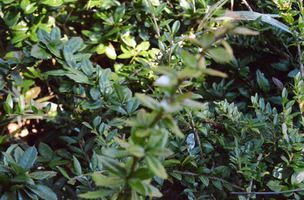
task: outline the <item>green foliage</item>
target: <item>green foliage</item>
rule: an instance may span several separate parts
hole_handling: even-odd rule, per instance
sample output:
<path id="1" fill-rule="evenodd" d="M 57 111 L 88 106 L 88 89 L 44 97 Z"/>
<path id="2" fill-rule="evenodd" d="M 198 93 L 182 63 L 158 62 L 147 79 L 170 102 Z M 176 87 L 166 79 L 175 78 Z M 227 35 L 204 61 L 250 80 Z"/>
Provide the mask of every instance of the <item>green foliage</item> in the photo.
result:
<path id="1" fill-rule="evenodd" d="M 44 185 L 42 181 L 56 176 L 56 172 L 52 171 L 37 171 L 30 173 L 29 172 L 37 158 L 38 153 L 35 147 L 30 147 L 24 152 L 16 143 L 8 148 L 6 152 L 2 152 L 4 158 L 0 165 L 1 173 L 1 186 L 0 191 L 1 195 L 1 199 L 37 199 L 39 198 L 47 200 L 51 200 L 58 199 L 56 195 L 51 189 Z"/>
<path id="2" fill-rule="evenodd" d="M 302 60 L 303 16 L 302 1 L 269 1 L 254 3 L 248 1 L 251 12 L 240 2 L 196 0 L 166 1 L 145 0 L 133 1 L 77 1 L 73 0 L 57 1 L 6 0 L 0 2 L 0 11 L 3 21 L 0 35 L 4 40 L 0 45 L 0 101 L 0 147 L 3 152 L 0 163 L 0 199 L 144 199 L 148 198 L 189 199 L 268 199 L 264 192 L 270 192 L 278 198 L 301 199 L 303 184 L 303 119 L 304 91 L 301 64 Z M 24 138 L 21 131 L 26 131 L 30 134 Z M 250 194 L 251 190 L 261 194 Z M 283 20 L 273 19 L 281 16 Z M 227 8 L 237 10 L 231 12 Z M 18 128 L 10 129 L 14 125 Z"/>

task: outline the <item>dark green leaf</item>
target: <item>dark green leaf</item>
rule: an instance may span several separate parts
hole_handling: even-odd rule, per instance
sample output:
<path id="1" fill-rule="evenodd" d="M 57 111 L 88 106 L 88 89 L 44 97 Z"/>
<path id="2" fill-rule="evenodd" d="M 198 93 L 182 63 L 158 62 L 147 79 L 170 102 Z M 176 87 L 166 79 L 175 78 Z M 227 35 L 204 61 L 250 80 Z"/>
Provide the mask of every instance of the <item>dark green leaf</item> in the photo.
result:
<path id="1" fill-rule="evenodd" d="M 37 195 L 41 198 L 47 200 L 57 200 L 57 195 L 49 188 L 43 185 L 38 184 L 34 185 L 30 184 L 32 185 L 27 185 L 27 189 L 28 188 Z"/>
<path id="2" fill-rule="evenodd" d="M 16 11 L 12 9 L 13 10 L 11 10 L 7 12 L 6 13 L 4 17 L 4 20 L 8 27 L 11 27 L 17 24 L 19 20 L 20 16 L 20 12 Z"/>
<path id="3" fill-rule="evenodd" d="M 90 89 L 90 94 L 93 100 L 97 100 L 99 97 L 101 93 L 100 92 L 99 88 L 95 86 Z"/>
<path id="4" fill-rule="evenodd" d="M 77 175 L 81 175 L 82 173 L 82 169 L 80 163 L 77 158 L 73 155 L 73 165 L 76 171 Z"/>
<path id="5" fill-rule="evenodd" d="M 48 52 L 47 54 L 46 50 L 40 47 L 38 47 L 40 46 L 36 44 L 32 46 L 31 52 L 31 56 L 36 57 L 34 58 L 46 60 L 52 58 L 52 57 Z"/>
<path id="6" fill-rule="evenodd" d="M 14 81 L 18 83 L 18 84 L 22 84 L 23 82 L 23 80 L 19 73 L 17 71 L 13 71 L 12 70 L 11 75 Z"/>
<path id="7" fill-rule="evenodd" d="M 262 74 L 260 70 L 257 70 L 256 72 L 257 80 L 259 87 L 266 93 L 270 90 L 270 86 L 268 81 L 265 77 L 263 73 Z"/>
<path id="8" fill-rule="evenodd" d="M 65 60 L 70 67 L 73 68 L 77 68 L 76 62 L 75 60 L 72 52 L 68 46 L 64 45 L 63 50 L 63 55 L 65 59 Z"/>
<path id="9" fill-rule="evenodd" d="M 58 48 L 58 46 L 54 46 L 49 43 L 46 45 L 49 51 L 54 55 L 59 58 L 61 58 L 60 51 Z"/>
<path id="10" fill-rule="evenodd" d="M 81 67 L 84 73 L 89 76 L 93 76 L 92 75 L 94 72 L 95 71 L 93 67 L 91 62 L 87 59 L 83 59 L 81 63 Z"/>
<path id="11" fill-rule="evenodd" d="M 38 151 L 41 156 L 49 160 L 51 160 L 53 156 L 53 152 L 52 150 L 47 144 L 40 142 L 38 147 Z"/>
<path id="12" fill-rule="evenodd" d="M 68 43 L 67 44 L 67 45 L 72 52 L 73 53 L 77 52 L 82 46 L 83 44 L 83 40 L 79 37 L 75 37 L 71 39 L 70 39 Z"/>
<path id="13" fill-rule="evenodd" d="M 61 34 L 61 32 L 59 28 L 58 27 L 54 27 L 51 32 L 50 34 L 51 40 L 51 44 L 55 46 L 56 45 L 60 44 Z"/>
<path id="14" fill-rule="evenodd" d="M 45 45 L 49 43 L 51 39 L 49 33 L 43 29 L 39 29 L 37 32 L 37 36 L 39 40 L 43 42 Z"/>
<path id="15" fill-rule="evenodd" d="M 30 168 L 31 168 L 35 161 L 37 157 L 37 151 L 35 147 L 29 147 L 23 154 L 19 163 L 24 169 L 26 173 Z"/>

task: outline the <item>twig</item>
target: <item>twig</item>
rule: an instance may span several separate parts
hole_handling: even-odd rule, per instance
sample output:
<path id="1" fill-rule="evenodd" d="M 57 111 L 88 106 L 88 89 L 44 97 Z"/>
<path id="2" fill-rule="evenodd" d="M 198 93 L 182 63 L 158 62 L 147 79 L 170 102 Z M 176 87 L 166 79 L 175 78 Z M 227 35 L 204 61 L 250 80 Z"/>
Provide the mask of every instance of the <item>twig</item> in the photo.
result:
<path id="1" fill-rule="evenodd" d="M 253 12 L 252 8 L 250 6 L 247 2 L 246 0 L 242 0 L 242 1 L 247 7 L 251 12 Z"/>
<path id="2" fill-rule="evenodd" d="M 233 11 L 234 4 L 234 0 L 231 0 L 231 11 Z"/>
<path id="3" fill-rule="evenodd" d="M 200 156 L 202 161 L 204 158 L 204 157 L 201 144 L 197 129 L 195 125 L 191 111 L 189 113 L 189 117 L 191 121 L 192 130 L 194 131 L 194 134 L 196 138 L 196 141 L 198 145 L 200 152 Z M 178 87 L 178 89 L 180 93 L 180 94 L 184 94 L 183 93 L 180 87 Z"/>
<path id="4" fill-rule="evenodd" d="M 297 189 L 289 190 L 285 191 L 275 192 L 232 192 L 229 194 L 234 195 L 246 195 L 250 194 L 257 195 L 275 195 L 287 193 L 293 192 L 304 191 L 304 188 L 299 188 Z"/>
<path id="5" fill-rule="evenodd" d="M 256 165 L 257 164 L 256 166 L 258 166 L 262 158 L 263 154 L 261 152 L 258 157 L 257 161 Z M 249 184 L 249 188 L 248 186 L 249 189 L 249 192 L 251 192 L 252 189 L 253 179 L 251 179 Z M 247 200 L 250 200 L 250 195 L 251 197 L 250 193 L 248 197 Z"/>
<path id="6" fill-rule="evenodd" d="M 157 23 L 155 15 L 153 12 L 151 2 L 150 0 L 146 0 L 148 1 L 151 12 L 155 26 L 156 32 L 157 32 L 157 36 L 160 37 L 160 33 Z"/>
<path id="7" fill-rule="evenodd" d="M 90 176 L 87 174 L 82 174 L 84 175 L 80 175 L 69 179 L 69 180 L 73 180 L 87 176 Z M 97 174 L 101 174 L 105 172 L 105 170 L 101 170 L 103 171 L 95 171 L 92 173 Z"/>
<path id="8" fill-rule="evenodd" d="M 297 36 L 296 40 L 298 52 L 300 66 L 301 76 L 302 74 L 302 79 L 303 81 L 304 73 L 304 69 L 302 60 L 302 56 L 300 44 Z"/>
<path id="9" fill-rule="evenodd" d="M 129 79 L 132 78 L 142 70 L 142 68 L 137 69 L 133 74 L 132 74 L 128 77 Z M 127 80 L 122 80 L 124 81 L 119 82 L 119 85 L 121 85 L 125 83 L 126 81 Z"/>
<path id="10" fill-rule="evenodd" d="M 265 14 L 264 13 L 264 11 L 261 0 L 258 0 L 258 1 L 261 5 L 261 13 Z"/>
<path id="11" fill-rule="evenodd" d="M 174 170 L 172 172 L 186 175 L 201 176 L 203 176 L 209 179 L 214 180 L 220 181 L 224 183 L 226 183 L 237 189 L 242 190 L 240 191 L 245 191 L 245 189 L 238 186 L 227 181 L 217 177 L 213 177 L 204 175 L 199 175 L 195 173 L 189 172 L 185 172 Z"/>

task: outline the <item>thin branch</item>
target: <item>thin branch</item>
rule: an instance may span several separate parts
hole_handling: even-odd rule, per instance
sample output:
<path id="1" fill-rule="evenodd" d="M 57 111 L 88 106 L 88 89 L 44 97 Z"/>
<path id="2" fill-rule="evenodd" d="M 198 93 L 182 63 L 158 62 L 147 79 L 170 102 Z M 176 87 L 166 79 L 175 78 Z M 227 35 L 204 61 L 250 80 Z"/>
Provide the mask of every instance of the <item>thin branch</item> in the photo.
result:
<path id="1" fill-rule="evenodd" d="M 139 73 L 142 69 L 143 68 L 140 68 L 138 69 L 132 74 L 128 77 L 129 79 L 132 78 Z M 124 81 L 119 82 L 119 85 L 121 85 L 125 83 L 126 81 L 127 80 L 122 80 Z"/>
<path id="2" fill-rule="evenodd" d="M 263 156 L 263 155 L 264 154 L 260 153 L 257 160 L 256 166 L 258 166 Z M 249 191 L 250 193 L 252 189 L 253 179 L 251 179 L 249 185 L 249 186 L 248 189 L 249 187 Z M 251 196 L 249 193 L 247 200 L 250 200 L 250 196 Z"/>
<path id="3" fill-rule="evenodd" d="M 208 176 L 204 175 L 199 175 L 195 173 L 189 172 L 185 172 L 174 170 L 172 172 L 186 175 L 201 176 L 203 176 L 209 179 L 214 180 L 220 181 L 224 183 L 226 183 L 237 189 L 242 190 L 240 191 L 245 191 L 245 189 L 238 186 L 227 181 L 217 177 Z"/>
<path id="4" fill-rule="evenodd" d="M 202 152 L 202 147 L 198 133 L 197 129 L 195 125 L 191 111 L 190 110 L 189 114 L 188 114 L 191 121 L 192 130 L 194 131 L 194 134 L 196 138 L 196 141 L 198 145 L 200 152 L 200 156 L 202 161 L 204 159 L 203 150 Z M 183 94 L 183 93 L 180 87 L 178 87 L 179 93 L 182 94 Z"/>
<path id="5" fill-rule="evenodd" d="M 300 66 L 301 76 L 302 74 L 302 79 L 303 81 L 304 73 L 304 68 L 302 60 L 302 56 L 300 44 L 297 36 L 296 40 L 298 52 Z"/>
<path id="6" fill-rule="evenodd" d="M 157 36 L 160 37 L 160 33 L 157 23 L 155 15 L 153 12 L 151 2 L 150 0 L 146 0 L 148 1 L 151 12 L 155 26 L 156 32 L 157 32 Z"/>
<path id="7" fill-rule="evenodd" d="M 289 190 L 285 191 L 275 192 L 232 192 L 229 194 L 234 195 L 250 195 L 248 194 L 257 195 L 275 195 L 287 193 L 293 192 L 304 191 L 304 188 L 299 188 L 297 189 Z"/>
<path id="8" fill-rule="evenodd" d="M 250 6 L 247 2 L 246 0 L 242 0 L 242 1 L 247 7 L 251 12 L 253 12 L 252 8 Z"/>
<path id="9" fill-rule="evenodd" d="M 85 174 L 82 174 L 84 175 L 80 175 L 69 179 L 70 180 L 75 180 L 79 178 L 82 178 L 89 175 Z M 101 174 L 105 172 L 105 170 L 101 170 L 103 171 L 95 171 L 92 173 L 97 174 Z"/>

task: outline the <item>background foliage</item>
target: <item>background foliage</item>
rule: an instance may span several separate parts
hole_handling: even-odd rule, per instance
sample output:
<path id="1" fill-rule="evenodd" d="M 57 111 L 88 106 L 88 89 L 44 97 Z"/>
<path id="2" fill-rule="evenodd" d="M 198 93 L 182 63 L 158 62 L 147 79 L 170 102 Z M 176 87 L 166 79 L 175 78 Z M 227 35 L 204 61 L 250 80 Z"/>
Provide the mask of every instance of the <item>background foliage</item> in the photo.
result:
<path id="1" fill-rule="evenodd" d="M 111 0 L 93 1 L 62 0 L 58 1 L 0 0 L 0 35 L 2 39 L 0 43 L 0 149 L 2 153 L 0 163 L 0 199 L 209 199 L 301 199 L 304 194 L 303 125 L 303 104 L 304 98 L 302 40 L 304 31 L 302 0 L 237 1 L 187 0 L 172 1 L 150 0 L 115 1 Z"/>

